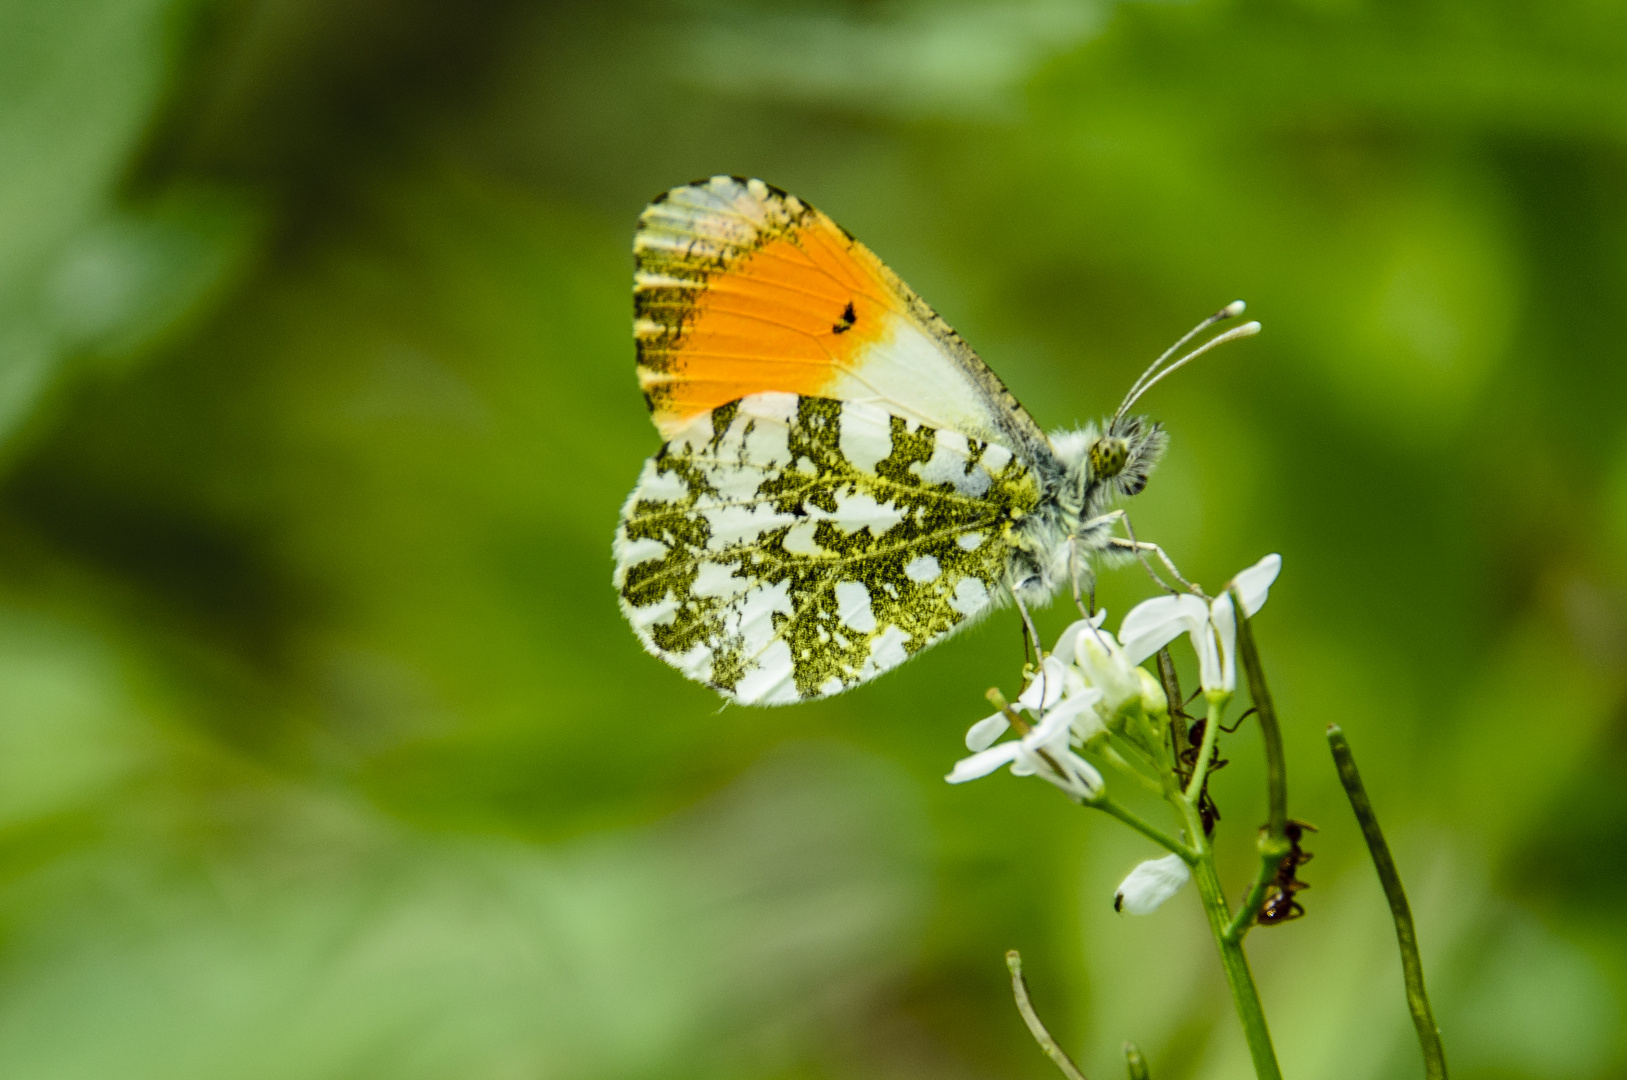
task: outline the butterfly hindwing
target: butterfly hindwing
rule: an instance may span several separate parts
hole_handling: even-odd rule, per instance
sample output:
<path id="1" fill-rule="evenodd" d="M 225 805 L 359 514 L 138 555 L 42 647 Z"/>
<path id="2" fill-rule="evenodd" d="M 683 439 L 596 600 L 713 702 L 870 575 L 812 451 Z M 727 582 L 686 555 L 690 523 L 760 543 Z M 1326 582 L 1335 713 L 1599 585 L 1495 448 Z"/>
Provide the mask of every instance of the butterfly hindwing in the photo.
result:
<path id="1" fill-rule="evenodd" d="M 648 648 L 689 676 L 742 703 L 781 704 L 837 693 L 891 668 L 992 608 L 1002 590 L 1014 525 L 1040 501 L 1032 472 L 1004 446 L 921 424 L 870 405 L 781 392 L 764 392 L 702 412 L 674 432 L 660 453 L 650 460 L 624 508 L 615 544 L 616 578 L 624 611 Z"/>
<path id="2" fill-rule="evenodd" d="M 1006 445 L 1030 461 L 1049 455 L 1049 445 L 1035 423 L 1000 381 L 953 330 L 875 255 L 815 208 L 761 181 L 720 176 L 670 191 L 645 208 L 635 238 L 634 326 L 640 382 L 658 429 L 668 439 L 696 417 L 750 394 L 775 391 L 867 404 L 916 423 Z"/>

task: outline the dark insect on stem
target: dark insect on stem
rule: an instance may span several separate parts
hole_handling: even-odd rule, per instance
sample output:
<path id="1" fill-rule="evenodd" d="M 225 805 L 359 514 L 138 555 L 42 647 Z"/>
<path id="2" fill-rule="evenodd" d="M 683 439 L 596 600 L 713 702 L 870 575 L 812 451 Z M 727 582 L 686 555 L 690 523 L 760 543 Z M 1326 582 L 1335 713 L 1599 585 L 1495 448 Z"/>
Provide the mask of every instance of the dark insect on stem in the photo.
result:
<path id="1" fill-rule="evenodd" d="M 1261 926 L 1276 925 L 1299 918 L 1305 914 L 1303 906 L 1295 899 L 1295 895 L 1310 885 L 1297 879 L 1297 868 L 1310 861 L 1315 855 L 1302 849 L 1301 842 L 1304 830 L 1317 831 L 1314 825 L 1304 822 L 1291 820 L 1286 823 L 1284 834 L 1291 844 L 1290 850 L 1280 863 L 1269 894 L 1261 908 L 1256 922 Z"/>
<path id="2" fill-rule="evenodd" d="M 1208 789 L 1209 778 L 1230 762 L 1219 757 L 1218 742 L 1211 752 L 1211 762 L 1199 795 L 1197 808 L 1205 835 L 1212 836 L 1215 825 L 1222 817 Z M 1187 733 L 1188 746 L 1178 755 L 1178 764 L 1184 782 L 1189 782 L 1196 768 L 1207 725 L 1207 719 L 1198 718 L 1191 720 Z M 1220 731 L 1227 732 L 1235 731 L 1235 727 L 1230 729 L 1222 725 Z"/>

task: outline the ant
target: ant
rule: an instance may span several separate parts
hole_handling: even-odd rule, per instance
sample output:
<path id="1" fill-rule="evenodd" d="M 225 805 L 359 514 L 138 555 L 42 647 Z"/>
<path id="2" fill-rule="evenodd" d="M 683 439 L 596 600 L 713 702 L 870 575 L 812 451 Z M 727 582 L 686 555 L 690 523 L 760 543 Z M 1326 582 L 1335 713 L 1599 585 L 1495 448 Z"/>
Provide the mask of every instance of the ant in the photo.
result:
<path id="1" fill-rule="evenodd" d="M 1262 906 L 1257 919 L 1258 925 L 1277 925 L 1305 915 L 1304 908 L 1294 898 L 1296 893 L 1310 886 L 1296 878 L 1297 868 L 1310 861 L 1315 854 L 1302 850 L 1300 843 L 1304 830 L 1317 831 L 1315 826 L 1305 822 L 1290 820 L 1286 823 L 1284 834 L 1290 841 L 1291 849 L 1278 866 L 1271 892 Z"/>
<path id="2" fill-rule="evenodd" d="M 1178 754 L 1178 763 L 1183 782 L 1188 782 L 1195 771 L 1205 732 L 1207 719 L 1190 717 L 1183 709 L 1179 710 L 1179 715 L 1190 722 L 1186 734 L 1187 747 Z M 1208 791 L 1208 778 L 1229 763 L 1228 759 L 1219 758 L 1218 741 L 1212 752 L 1211 763 L 1199 796 L 1198 813 L 1206 836 L 1212 836 L 1215 824 L 1221 817 L 1217 806 Z M 1221 724 L 1220 731 L 1227 734 L 1234 733 L 1257 709 L 1251 708 L 1242 714 L 1231 728 Z"/>

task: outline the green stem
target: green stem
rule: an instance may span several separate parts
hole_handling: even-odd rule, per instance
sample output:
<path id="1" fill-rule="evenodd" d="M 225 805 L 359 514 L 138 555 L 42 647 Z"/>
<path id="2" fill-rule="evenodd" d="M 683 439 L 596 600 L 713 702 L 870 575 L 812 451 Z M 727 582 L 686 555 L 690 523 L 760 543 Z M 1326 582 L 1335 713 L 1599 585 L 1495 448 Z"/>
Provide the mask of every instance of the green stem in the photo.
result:
<path id="1" fill-rule="evenodd" d="M 1123 822 L 1161 846 L 1180 857 L 1190 865 L 1195 863 L 1199 856 L 1194 850 L 1173 836 L 1142 818 L 1103 793 L 1084 801 L 1084 805 L 1101 810 Z"/>
<path id="2" fill-rule="evenodd" d="M 1022 972 L 1020 952 L 1011 950 L 1006 953 L 1007 966 L 1011 976 L 1014 999 L 1021 1015 L 1037 1043 L 1068 1080 L 1086 1080 L 1084 1075 L 1051 1035 L 1033 1007 L 1026 982 Z"/>
<path id="3" fill-rule="evenodd" d="M 1128 1080 L 1150 1080 L 1149 1071 L 1144 1058 L 1139 1049 L 1133 1042 L 1126 1042 L 1123 1047 L 1126 1058 Z"/>
<path id="4" fill-rule="evenodd" d="M 1241 942 L 1227 937 L 1227 928 L 1231 918 L 1214 863 L 1212 848 L 1202 840 L 1202 825 L 1194 802 L 1184 799 L 1182 807 L 1186 818 L 1189 834 L 1199 839 L 1199 856 L 1193 867 L 1195 881 L 1219 951 L 1222 963 L 1258 1080 L 1281 1080 L 1281 1075 L 1259 997 Z"/>
<path id="5" fill-rule="evenodd" d="M 1287 820 L 1286 767 L 1280 727 L 1272 698 L 1266 683 L 1263 668 L 1252 632 L 1250 620 L 1242 616 L 1243 608 L 1241 597 L 1233 587 L 1232 599 L 1237 615 L 1237 645 L 1239 657 L 1248 683 L 1253 704 L 1257 712 L 1264 741 L 1267 767 L 1268 799 L 1268 826 L 1270 837 L 1283 838 Z"/>
<path id="6" fill-rule="evenodd" d="M 1208 709 L 1203 739 L 1193 774 L 1185 793 L 1185 801 L 1195 804 L 1199 801 L 1214 752 L 1214 748 L 1217 741 L 1224 710 L 1224 699 L 1211 698 L 1208 702 Z"/>
<path id="7" fill-rule="evenodd" d="M 1391 853 L 1377 820 L 1347 741 L 1338 725 L 1329 724 L 1327 738 L 1342 782 L 1364 835 L 1392 912 L 1401 956 L 1407 999 L 1423 1055 L 1427 1080 L 1445 1080 L 1447 1073 L 1444 1051 L 1425 988 L 1423 970 L 1410 906 Z"/>
<path id="8" fill-rule="evenodd" d="M 1189 861 L 1218 950 L 1258 1080 L 1281 1080 L 1281 1075 L 1258 994 L 1239 936 L 1229 933 L 1231 917 L 1214 863 L 1213 851 L 1204 832 L 1197 805 L 1219 727 L 1224 702 L 1210 701 L 1203 744 L 1187 793 L 1181 793 L 1171 767 L 1169 801 L 1180 809 L 1197 858 Z M 1185 733 L 1174 716 L 1182 700 L 1173 664 L 1166 649 L 1159 656 L 1160 673 L 1172 715 L 1173 751 L 1179 752 Z"/>
<path id="9" fill-rule="evenodd" d="M 1160 680 L 1164 688 L 1170 719 L 1173 751 L 1178 754 L 1186 745 L 1186 727 L 1182 712 L 1184 703 L 1173 659 L 1167 646 L 1157 652 L 1157 662 Z"/>
<path id="10" fill-rule="evenodd" d="M 1241 907 L 1225 930 L 1228 941 L 1240 942 L 1254 924 L 1265 901 L 1283 858 L 1292 850 L 1286 838 L 1274 839 L 1267 833 L 1262 833 L 1258 843 L 1260 862 L 1256 877 Z"/>
<path id="11" fill-rule="evenodd" d="M 1160 784 L 1137 768 L 1111 745 L 1104 745 L 1095 751 L 1107 763 L 1126 776 L 1136 781 L 1153 794 L 1163 796 L 1165 791 Z"/>
<path id="12" fill-rule="evenodd" d="M 1280 726 L 1252 632 L 1250 620 L 1242 615 L 1244 609 L 1241 596 L 1234 586 L 1231 593 L 1236 619 L 1238 656 L 1249 686 L 1251 698 L 1258 717 L 1264 743 L 1267 767 L 1268 823 L 1257 844 L 1260 862 L 1255 880 L 1241 908 L 1226 930 L 1228 940 L 1240 941 L 1253 926 L 1283 859 L 1292 849 L 1285 835 L 1287 819 L 1286 768 Z"/>

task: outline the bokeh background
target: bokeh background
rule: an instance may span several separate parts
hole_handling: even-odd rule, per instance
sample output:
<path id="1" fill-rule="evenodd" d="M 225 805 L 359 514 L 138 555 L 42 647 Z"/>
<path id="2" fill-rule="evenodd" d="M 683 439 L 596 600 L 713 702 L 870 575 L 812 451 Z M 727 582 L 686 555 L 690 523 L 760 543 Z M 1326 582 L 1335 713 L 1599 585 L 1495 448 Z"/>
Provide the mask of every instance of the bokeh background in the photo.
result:
<path id="1" fill-rule="evenodd" d="M 1173 433 L 1172 452 L 1135 508 L 1138 526 L 1211 586 L 1271 550 L 1286 568 L 1256 628 L 1287 729 L 1292 814 L 1317 824 L 1304 918 L 1249 941 L 1287 1075 L 1297 1079 L 1419 1076 L 1387 913 L 1321 740 L 1328 721 L 1348 731 L 1412 890 L 1444 1038 L 1458 1078 L 1596 1078 L 1627 1074 L 1622 1004 L 1627 987 L 1627 364 L 1627 11 L 1595 0 L 1111 0 L 569 3 L 271 0 L 5 0 L 0 5 L 0 1075 L 20 1079 L 1008 1078 L 1053 1076 L 1011 1008 L 1001 954 L 1023 949 L 1040 1008 L 1092 1077 L 1118 1076 L 1121 1041 L 1140 1042 L 1158 1080 L 1247 1076 L 1247 1060 L 1193 893 L 1142 920 L 1113 915 L 1112 888 L 1149 845 L 1030 779 L 942 783 L 989 684 L 1015 691 L 1020 638 L 1009 612 L 838 700 L 770 711 L 731 708 L 642 653 L 616 610 L 608 548 L 619 504 L 656 442 L 635 387 L 629 331 L 630 239 L 637 212 L 659 190 L 721 171 L 761 176 L 802 195 L 863 238 L 956 325 L 1048 427 L 1106 413 L 1146 361 L 1203 314 L 1240 295 L 1267 329 L 1160 386 L 1146 405 Z M 1225 880 L 1242 890 L 1264 805 L 1257 730 L 1231 736 L 1216 784 Z M 1133 569 L 1103 583 L 1113 621 L 1152 588 Z"/>

